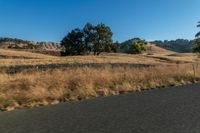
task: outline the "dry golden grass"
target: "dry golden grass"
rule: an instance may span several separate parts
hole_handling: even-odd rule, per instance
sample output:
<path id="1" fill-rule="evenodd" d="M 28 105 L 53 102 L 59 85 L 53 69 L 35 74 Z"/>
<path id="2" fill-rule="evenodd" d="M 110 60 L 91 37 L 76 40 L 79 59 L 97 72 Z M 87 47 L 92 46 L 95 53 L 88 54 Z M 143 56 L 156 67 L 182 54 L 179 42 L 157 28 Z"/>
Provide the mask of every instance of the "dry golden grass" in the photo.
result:
<path id="1" fill-rule="evenodd" d="M 152 53 L 154 54 L 158 54 L 167 55 L 173 54 L 177 53 L 169 50 L 167 50 L 157 46 L 154 44 L 148 44 L 146 45 L 147 53 L 152 54 Z"/>
<path id="2" fill-rule="evenodd" d="M 18 57 L 21 58 L 31 58 L 35 59 L 50 58 L 55 58 L 55 57 L 47 55 L 34 53 L 22 51 L 13 50 L 5 49 L 0 49 L 0 56 L 4 55 L 11 58 L 13 57 L 14 58 Z"/>
<path id="3" fill-rule="evenodd" d="M 80 56 L 58 57 L 46 55 L 20 51 L 0 49 L 0 67 L 18 66 L 21 65 L 38 65 L 59 64 L 69 64 L 80 63 L 78 64 L 85 63 L 116 63 L 145 64 L 167 64 L 183 62 L 189 62 L 187 63 L 195 62 L 198 60 L 197 56 L 193 54 L 181 54 L 168 51 L 154 46 L 152 52 L 155 54 L 149 55 L 145 55 L 147 54 L 141 55 L 137 55 L 117 54 L 102 54 L 102 55 L 98 57 L 92 56 Z M 1 58 L 1 56 L 7 56 L 11 58 Z"/>
<path id="4" fill-rule="evenodd" d="M 37 65 L 59 64 L 63 64 L 86 63 L 126 63 L 143 64 L 156 64 L 160 62 L 154 59 L 148 58 L 141 55 L 142 56 L 136 55 L 125 55 L 127 56 L 122 55 L 118 56 L 112 55 L 105 56 L 103 55 L 98 57 L 92 56 L 81 56 L 57 57 L 53 58 L 37 59 L 0 59 L 0 67 L 6 66 L 6 67 L 10 66 L 25 65 Z"/>
<path id="5" fill-rule="evenodd" d="M 103 54 L 97 57 L 93 56 L 80 56 L 60 57 L 56 57 L 45 55 L 26 52 L 7 50 L 0 50 L 0 55 L 10 56 L 15 58 L 0 58 L 0 68 L 4 67 L 28 65 L 67 64 L 82 64 L 84 66 L 76 67 L 66 68 L 43 71 L 21 72 L 22 73 L 11 74 L 0 72 L 0 110 L 12 110 L 16 108 L 39 106 L 51 104 L 56 104 L 65 101 L 78 100 L 101 96 L 116 95 L 123 93 L 163 87 L 166 86 L 171 86 L 184 84 L 199 81 L 198 67 L 195 78 L 193 70 L 192 63 L 199 61 L 196 55 L 190 54 L 181 54 L 175 53 L 170 55 L 162 54 L 145 55 L 109 54 Z M 88 67 L 83 64 L 93 64 L 91 63 L 103 64 L 104 67 Z M 152 65 L 155 67 L 129 67 L 134 64 Z M 118 64 L 118 66 L 113 68 L 111 64 Z"/>
<path id="6" fill-rule="evenodd" d="M 172 86 L 184 84 L 193 82 L 198 79 L 198 75 L 194 77 L 191 65 L 173 65 L 168 67 L 164 65 L 165 66 L 160 66 L 145 68 L 135 68 L 125 67 L 113 68 L 109 67 L 96 69 L 97 68 L 89 68 L 87 67 L 74 69 L 56 70 L 43 72 L 21 73 L 11 75 L 3 73 L 0 74 L 0 109 L 5 110 L 10 110 L 15 108 L 28 107 L 39 106 L 51 104 L 54 104 L 65 101 L 78 100 L 101 96 L 116 95 L 123 93 L 143 90 L 162 87 L 167 86 Z"/>
<path id="7" fill-rule="evenodd" d="M 21 65 L 39 65 L 58 64 L 69 64 L 80 63 L 78 64 L 85 63 L 120 63 L 139 64 L 156 64 L 154 65 L 161 64 L 169 64 L 179 62 L 187 62 L 189 63 L 194 62 L 198 59 L 197 56 L 193 55 L 189 56 L 182 56 L 174 55 L 176 56 L 158 55 L 160 54 L 152 55 L 136 55 L 118 54 L 111 54 L 107 55 L 102 55 L 97 57 L 93 56 L 78 56 L 60 57 L 56 57 L 48 56 L 47 58 L 35 59 L 0 59 L 0 67 L 18 66 Z"/>

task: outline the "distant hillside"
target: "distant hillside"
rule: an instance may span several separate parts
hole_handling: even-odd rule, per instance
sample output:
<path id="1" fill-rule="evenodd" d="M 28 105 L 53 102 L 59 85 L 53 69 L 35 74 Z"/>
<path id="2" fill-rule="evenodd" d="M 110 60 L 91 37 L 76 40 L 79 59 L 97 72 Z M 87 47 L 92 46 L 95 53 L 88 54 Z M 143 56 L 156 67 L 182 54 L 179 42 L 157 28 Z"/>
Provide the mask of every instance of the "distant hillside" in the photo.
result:
<path id="1" fill-rule="evenodd" d="M 148 43 L 146 46 L 147 51 L 145 52 L 148 54 L 153 54 L 151 55 L 156 54 L 168 55 L 175 54 L 175 52 L 165 49 L 155 45 L 156 44 L 152 44 Z"/>
<path id="2" fill-rule="evenodd" d="M 153 54 L 151 55 L 156 54 L 162 54 L 167 55 L 176 53 L 174 52 L 173 52 L 170 50 L 165 49 L 159 46 L 156 46 L 156 45 L 152 43 L 148 43 L 144 40 L 142 40 L 139 38 L 135 38 L 131 39 L 121 43 L 120 46 L 120 52 L 124 53 L 128 53 L 127 52 L 129 48 L 129 46 L 133 41 L 138 40 L 143 41 L 145 45 L 146 49 L 146 52 L 144 53 L 149 54 Z"/>
<path id="3" fill-rule="evenodd" d="M 158 40 L 151 42 L 151 43 L 155 44 L 160 47 L 173 51 L 181 53 L 185 53 L 192 52 L 195 44 L 194 40 L 180 39 L 176 39 L 178 40 L 174 40 L 168 41 L 169 40 L 162 41 Z"/>
<path id="4" fill-rule="evenodd" d="M 7 49 L 19 49 L 34 50 L 58 50 L 60 49 L 60 45 L 58 43 L 50 42 L 36 42 L 19 39 L 13 38 L 0 38 L 0 48 Z"/>

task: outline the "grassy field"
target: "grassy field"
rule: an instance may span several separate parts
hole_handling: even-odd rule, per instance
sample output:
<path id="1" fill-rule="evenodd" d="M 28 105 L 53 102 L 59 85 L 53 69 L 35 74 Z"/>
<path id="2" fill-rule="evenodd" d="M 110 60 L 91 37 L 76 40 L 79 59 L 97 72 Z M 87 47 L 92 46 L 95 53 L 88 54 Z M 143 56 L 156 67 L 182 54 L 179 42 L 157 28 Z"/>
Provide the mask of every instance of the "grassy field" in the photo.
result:
<path id="1" fill-rule="evenodd" d="M 85 99 L 102 96 L 116 95 L 129 92 L 146 90 L 156 88 L 161 88 L 167 86 L 173 86 L 197 82 L 200 80 L 199 69 L 197 65 L 198 59 L 196 55 L 192 54 L 181 54 L 163 50 L 159 51 L 155 47 L 152 54 L 147 53 L 140 55 L 114 54 L 108 54 L 104 53 L 100 56 L 97 57 L 93 56 L 81 56 L 61 57 L 57 57 L 33 53 L 9 50 L 4 50 L 0 49 L 0 110 L 9 111 L 17 108 L 41 106 L 68 101 L 73 101 Z"/>

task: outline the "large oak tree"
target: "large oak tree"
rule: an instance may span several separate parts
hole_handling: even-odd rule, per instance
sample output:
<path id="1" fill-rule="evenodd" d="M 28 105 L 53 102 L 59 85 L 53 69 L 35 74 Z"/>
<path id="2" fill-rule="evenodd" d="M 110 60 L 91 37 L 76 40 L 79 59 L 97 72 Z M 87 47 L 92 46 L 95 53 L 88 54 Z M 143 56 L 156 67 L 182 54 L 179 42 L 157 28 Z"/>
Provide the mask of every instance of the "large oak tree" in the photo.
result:
<path id="1" fill-rule="evenodd" d="M 91 52 L 94 52 L 94 55 L 98 55 L 102 52 L 107 52 L 116 51 L 113 47 L 114 44 L 113 43 L 112 38 L 113 34 L 110 28 L 104 24 L 99 24 L 95 26 L 89 23 L 87 23 L 81 31 L 81 29 L 77 29 L 73 30 L 65 36 L 61 42 L 61 47 L 62 45 L 65 49 L 64 50 L 65 55 L 82 55 L 87 54 Z"/>

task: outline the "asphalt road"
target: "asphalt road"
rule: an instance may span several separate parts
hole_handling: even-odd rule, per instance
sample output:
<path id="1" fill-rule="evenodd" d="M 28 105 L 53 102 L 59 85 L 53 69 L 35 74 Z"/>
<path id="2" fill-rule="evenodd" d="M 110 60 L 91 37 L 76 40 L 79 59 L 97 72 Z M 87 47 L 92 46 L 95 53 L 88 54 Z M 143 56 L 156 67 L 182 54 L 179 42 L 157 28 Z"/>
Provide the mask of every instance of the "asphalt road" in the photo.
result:
<path id="1" fill-rule="evenodd" d="M 200 133 L 200 84 L 194 84 L 181 87 L 168 88 L 164 89 L 148 91 L 109 97 L 93 99 L 94 100 L 86 100 L 79 102 L 58 104 L 59 105 L 29 109 L 17 110 L 13 112 L 0 112 L 0 133 Z"/>

